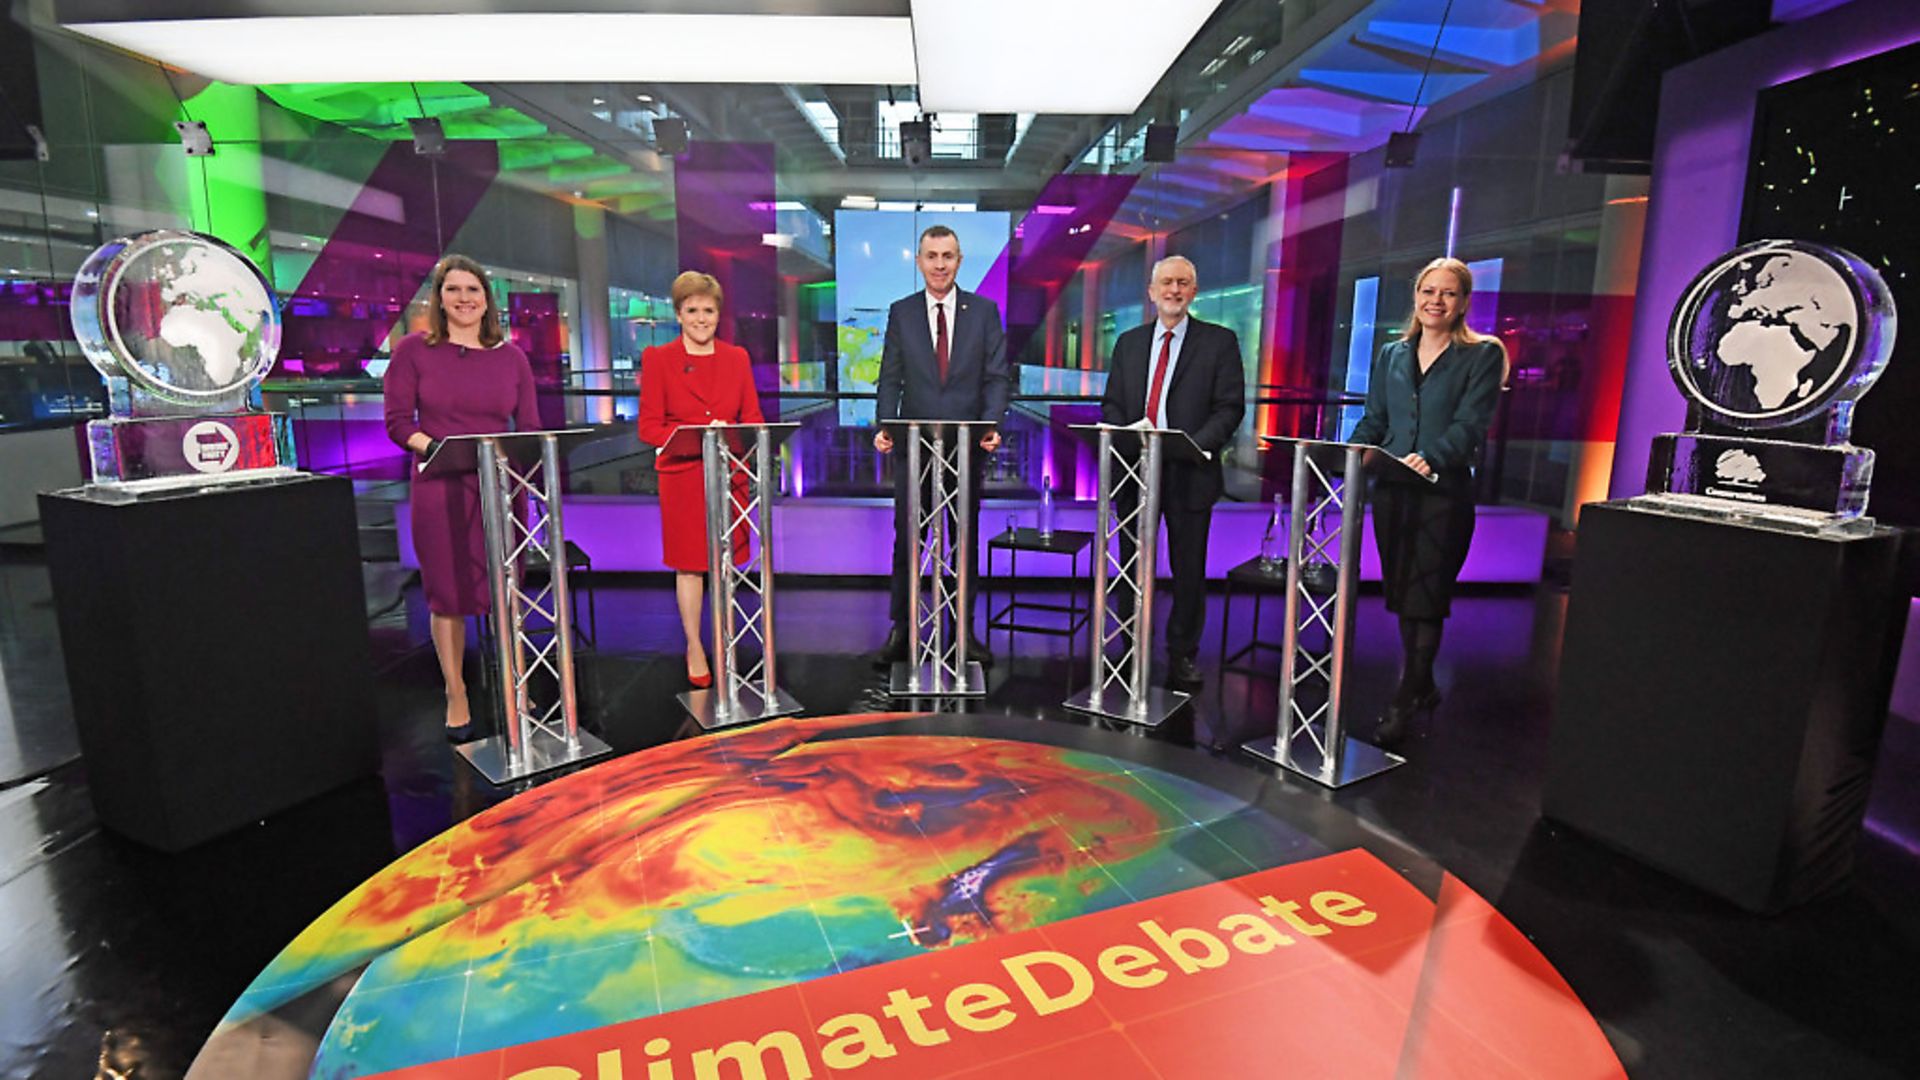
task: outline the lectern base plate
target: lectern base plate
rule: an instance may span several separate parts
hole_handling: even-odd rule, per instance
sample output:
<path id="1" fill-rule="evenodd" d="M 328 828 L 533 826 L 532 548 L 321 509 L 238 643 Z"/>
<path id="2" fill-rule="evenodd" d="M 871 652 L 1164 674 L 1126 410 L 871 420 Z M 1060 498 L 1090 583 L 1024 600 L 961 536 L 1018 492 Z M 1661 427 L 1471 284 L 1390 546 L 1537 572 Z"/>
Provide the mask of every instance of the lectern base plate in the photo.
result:
<path id="1" fill-rule="evenodd" d="M 1126 692 L 1108 691 L 1096 698 L 1092 689 L 1079 692 L 1062 703 L 1065 708 L 1119 720 L 1146 727 L 1159 727 L 1191 699 L 1188 693 L 1149 686 L 1143 698 L 1136 699 Z"/>
<path id="2" fill-rule="evenodd" d="M 986 692 L 986 681 L 981 663 L 969 661 L 963 665 L 958 678 L 947 678 L 937 689 L 933 664 L 922 664 L 917 670 L 905 662 L 893 663 L 888 691 L 893 697 L 967 697 L 984 696 Z"/>
<path id="3" fill-rule="evenodd" d="M 804 709 L 789 693 L 776 686 L 773 700 L 765 700 L 757 689 L 751 687 L 743 688 L 734 707 L 722 710 L 722 695 L 715 689 L 692 690 L 677 695 L 678 700 L 696 723 L 704 730 L 711 731 L 799 713 Z"/>
<path id="4" fill-rule="evenodd" d="M 517 760 L 510 758 L 508 740 L 503 736 L 495 736 L 457 746 L 455 750 L 492 784 L 498 786 L 580 762 L 608 755 L 612 750 L 606 743 L 587 731 L 581 730 L 577 732 L 577 745 L 569 747 L 564 739 L 535 731 L 527 741 L 524 751 Z"/>
<path id="5" fill-rule="evenodd" d="M 1356 739 L 1347 739 L 1339 763 L 1338 774 L 1330 777 L 1322 774 L 1322 755 L 1310 740 L 1302 739 L 1292 748 L 1290 761 L 1284 759 L 1276 736 L 1264 739 L 1251 741 L 1242 745 L 1244 751 L 1321 785 L 1337 789 L 1388 771 L 1405 763 L 1405 758 Z"/>

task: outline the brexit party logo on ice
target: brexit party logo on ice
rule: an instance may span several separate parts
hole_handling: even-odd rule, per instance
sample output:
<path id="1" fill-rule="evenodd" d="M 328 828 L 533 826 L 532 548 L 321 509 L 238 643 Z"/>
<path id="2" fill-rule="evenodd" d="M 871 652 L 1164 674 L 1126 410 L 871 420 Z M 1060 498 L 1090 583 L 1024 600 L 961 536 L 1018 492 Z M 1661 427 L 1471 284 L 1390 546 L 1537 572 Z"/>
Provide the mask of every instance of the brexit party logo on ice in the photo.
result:
<path id="1" fill-rule="evenodd" d="M 293 451 L 286 419 L 260 410 L 259 386 L 277 360 L 282 329 L 277 300 L 261 270 L 244 255 L 213 236 L 177 230 L 155 230 L 111 241 L 92 252 L 75 278 L 69 316 L 82 351 L 107 384 L 110 416 L 87 425 L 93 487 L 131 496 L 143 491 L 282 476 L 292 472 Z"/>

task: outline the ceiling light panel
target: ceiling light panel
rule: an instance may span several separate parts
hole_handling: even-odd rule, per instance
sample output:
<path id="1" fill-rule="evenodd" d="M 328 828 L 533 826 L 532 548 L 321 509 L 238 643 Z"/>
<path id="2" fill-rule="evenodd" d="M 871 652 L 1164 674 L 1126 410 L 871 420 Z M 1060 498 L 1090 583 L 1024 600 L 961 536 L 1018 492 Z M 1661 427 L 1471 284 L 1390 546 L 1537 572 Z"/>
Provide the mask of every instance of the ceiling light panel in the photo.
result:
<path id="1" fill-rule="evenodd" d="M 1129 114 L 1136 109 L 1219 4 L 1217 0 L 915 0 L 911 4 L 922 107 L 927 111 Z"/>
<path id="2" fill-rule="evenodd" d="M 622 82 L 909 84 L 916 80 L 912 22 L 905 17 L 623 13 L 472 13 L 457 15 L 282 16 L 71 23 L 67 28 L 172 65 L 226 82 L 251 85 L 305 82 Z"/>

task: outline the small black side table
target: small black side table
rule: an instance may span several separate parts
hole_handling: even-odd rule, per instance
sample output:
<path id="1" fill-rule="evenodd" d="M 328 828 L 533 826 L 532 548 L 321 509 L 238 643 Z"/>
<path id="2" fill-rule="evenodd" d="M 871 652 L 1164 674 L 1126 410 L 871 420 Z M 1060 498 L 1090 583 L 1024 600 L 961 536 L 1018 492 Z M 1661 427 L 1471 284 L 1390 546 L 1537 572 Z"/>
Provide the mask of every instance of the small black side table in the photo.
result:
<path id="1" fill-rule="evenodd" d="M 989 540 L 987 558 L 980 589 L 985 594 L 992 576 L 992 559 L 995 551 L 1003 550 L 1009 553 L 1007 603 L 997 610 L 989 607 L 988 631 L 1001 630 L 1068 637 L 1070 652 L 1078 633 L 1090 622 L 1090 609 L 1081 606 L 1078 585 L 1069 589 L 1069 603 L 1064 604 L 1019 600 L 1018 554 L 1022 551 L 1069 556 L 1071 577 L 1076 583 L 1091 578 L 1091 565 L 1084 579 L 1080 570 L 1081 554 L 1091 547 L 1094 537 L 1092 532 L 1058 529 L 1044 539 L 1035 528 L 1010 528 Z M 1067 616 L 1064 625 L 1021 622 L 1020 612 L 1035 612 Z"/>
<path id="2" fill-rule="evenodd" d="M 1284 598 L 1287 581 L 1287 567 L 1284 558 L 1266 566 L 1258 555 L 1231 569 L 1226 575 L 1222 609 L 1222 624 L 1220 638 L 1220 655 L 1222 670 L 1254 674 L 1268 674 L 1250 663 L 1239 663 L 1241 659 L 1262 650 L 1281 655 L 1284 651 L 1283 642 L 1262 640 L 1259 633 L 1262 593 L 1274 593 Z M 1252 632 L 1249 641 L 1229 655 L 1227 649 L 1232 606 L 1236 588 L 1244 588 L 1252 594 L 1253 611 Z"/>

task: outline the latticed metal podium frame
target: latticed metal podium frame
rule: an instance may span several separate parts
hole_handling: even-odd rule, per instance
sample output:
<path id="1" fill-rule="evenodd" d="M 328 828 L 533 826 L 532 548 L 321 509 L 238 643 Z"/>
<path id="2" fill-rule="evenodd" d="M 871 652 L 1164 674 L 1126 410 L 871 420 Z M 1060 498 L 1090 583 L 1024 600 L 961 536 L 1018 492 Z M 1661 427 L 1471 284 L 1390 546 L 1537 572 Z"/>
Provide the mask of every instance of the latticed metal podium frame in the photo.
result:
<path id="1" fill-rule="evenodd" d="M 886 427 L 902 433 L 907 469 L 908 564 L 915 577 L 908 590 L 910 638 L 908 660 L 893 664 L 888 687 L 891 696 L 972 697 L 986 694 L 985 676 L 980 664 L 966 659 L 971 588 L 968 554 L 974 542 L 971 515 L 967 512 L 972 497 L 971 454 L 976 437 L 997 425 L 990 421 L 900 419 L 884 421 Z M 931 591 L 931 604 L 922 604 L 922 589 Z M 947 440 L 953 440 L 951 457 Z"/>
<path id="2" fill-rule="evenodd" d="M 445 440 L 436 461 L 447 456 L 449 470 L 477 467 L 497 649 L 501 714 L 499 734 L 457 747 L 472 766 L 494 784 L 506 783 L 611 753 L 607 743 L 579 728 L 575 682 L 571 609 L 562 506 L 561 457 L 565 447 L 592 433 L 589 428 L 557 431 L 471 435 Z M 549 572 L 542 587 L 530 588 L 520 567 L 526 556 L 537 552 L 545 556 Z M 515 501 L 525 497 L 526 515 L 515 513 Z M 471 451 L 446 451 L 468 444 Z"/>
<path id="3" fill-rule="evenodd" d="M 703 465 L 708 553 L 708 599 L 716 646 L 712 658 L 713 688 L 684 692 L 677 697 L 698 725 L 707 731 L 801 712 L 801 704 L 777 685 L 777 652 L 774 625 L 775 576 L 772 549 L 772 508 L 776 492 L 777 446 L 801 425 L 792 423 L 724 424 L 678 427 L 667 444 L 679 451 L 683 441 L 698 441 Z M 743 565 L 734 563 L 732 539 L 736 529 L 746 530 L 750 557 Z M 732 478 L 737 471 L 746 477 L 747 496 L 742 500 L 733 494 Z M 749 664 L 742 663 L 742 646 L 757 653 Z"/>
<path id="4" fill-rule="evenodd" d="M 1191 460 L 1204 460 L 1204 455 L 1185 433 L 1177 430 L 1117 427 L 1107 424 L 1071 425 L 1096 447 L 1098 483 L 1092 611 L 1091 684 L 1062 703 L 1068 708 L 1148 727 L 1161 725 L 1190 699 L 1186 693 L 1149 685 L 1155 580 L 1157 566 L 1162 462 L 1170 452 Z M 1130 513 L 1117 514 L 1112 502 L 1116 481 L 1135 484 L 1139 494 Z M 1123 539 L 1131 539 L 1132 559 L 1123 560 Z M 1119 614 L 1131 601 L 1131 615 Z"/>
<path id="5" fill-rule="evenodd" d="M 1276 735 L 1242 744 L 1245 751 L 1330 788 L 1339 788 L 1399 766 L 1405 759 L 1347 735 L 1347 663 L 1352 651 L 1365 491 L 1364 467 L 1372 446 L 1315 440 L 1262 436 L 1269 449 L 1290 445 L 1293 449 L 1284 634 Z M 1335 585 L 1330 591 L 1310 586 L 1310 566 L 1330 566 Z M 1381 450 L 1375 458 L 1406 468 Z"/>

